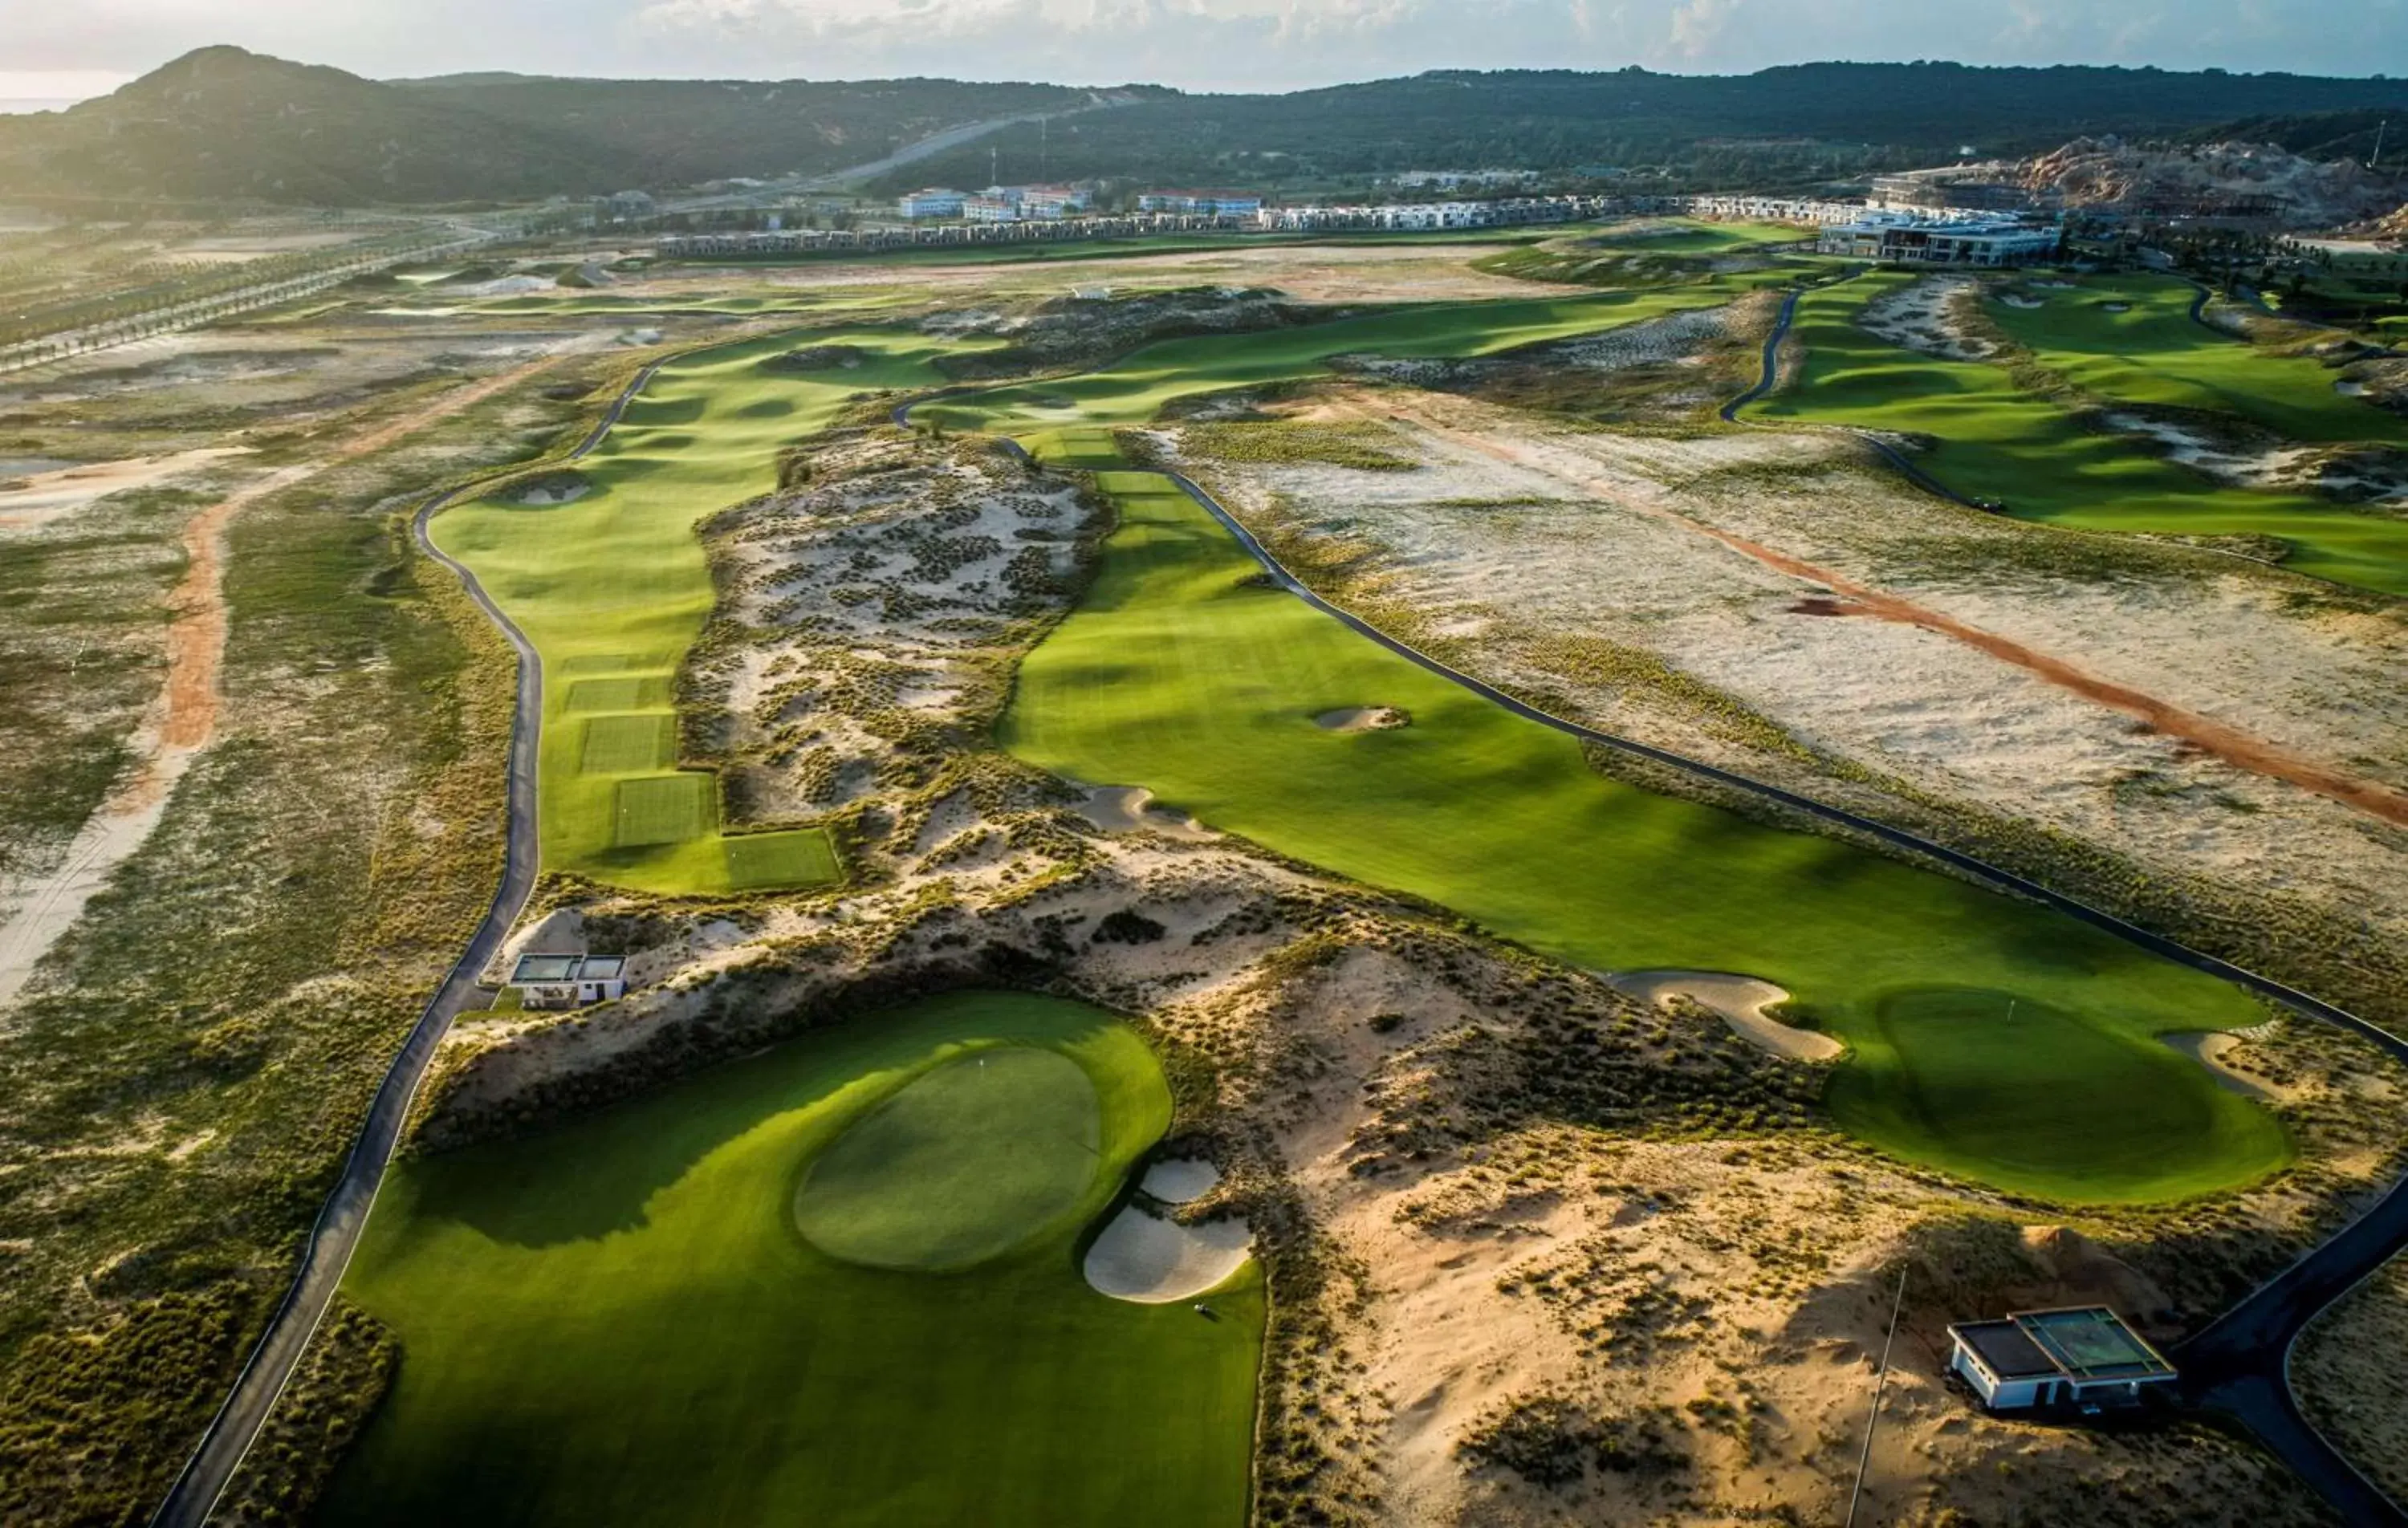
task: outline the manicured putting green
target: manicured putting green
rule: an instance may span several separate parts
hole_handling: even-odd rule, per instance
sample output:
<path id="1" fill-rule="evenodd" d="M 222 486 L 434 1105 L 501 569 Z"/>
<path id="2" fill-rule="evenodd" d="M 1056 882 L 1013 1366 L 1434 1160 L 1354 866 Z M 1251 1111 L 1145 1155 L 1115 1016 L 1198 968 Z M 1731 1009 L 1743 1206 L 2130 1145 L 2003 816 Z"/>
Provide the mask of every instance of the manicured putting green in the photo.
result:
<path id="1" fill-rule="evenodd" d="M 2277 1158 L 2284 1149 L 2279 1125 L 2243 1097 L 2219 1088 L 2193 1086 L 2200 1067 L 2167 1045 L 2137 1044 L 2102 1020 L 2003 992 L 1951 987 L 1897 992 L 1879 1004 L 1872 1027 L 1856 1035 L 1858 1052 L 1836 1080 L 1833 1104 L 1845 1116 L 1931 1142 L 1929 1154 L 1950 1169 L 2019 1187 L 2087 1180 L 2108 1190 L 2135 1173 L 2203 1191 L 2223 1186 L 2215 1164 L 2225 1157 Z M 2006 1087 L 2000 1080 L 2032 1075 L 2035 1057 L 2047 1057 L 2046 1069 L 2077 1084 L 2064 1087 Z"/>
<path id="2" fill-rule="evenodd" d="M 540 653 L 548 678 L 540 750 L 539 825 L 544 866 L 609 883 L 675 895 L 824 883 L 838 873 L 834 847 L 746 846 L 724 835 L 710 780 L 624 791 L 634 724 L 615 721 L 599 752 L 586 718 L 652 715 L 673 724 L 673 678 L 713 604 L 713 586 L 695 527 L 705 516 L 774 488 L 779 450 L 812 434 L 864 392 L 941 382 L 932 364 L 939 354 L 988 342 L 951 343 L 911 334 L 864 328 L 810 335 L 832 357 L 826 369 L 806 373 L 759 364 L 805 342 L 792 332 L 681 358 L 659 371 L 579 470 L 590 491 L 571 503 L 537 509 L 491 501 L 463 503 L 437 517 L 430 529 L 439 546 L 466 564 Z"/>
<path id="3" fill-rule="evenodd" d="M 597 716 L 587 721 L 580 768 L 586 774 L 640 773 L 662 770 L 674 762 L 675 724 L 673 716 L 656 714 Z"/>
<path id="4" fill-rule="evenodd" d="M 864 1017 L 531 1137 L 402 1163 L 382 1192 L 344 1289 L 395 1334 L 405 1353 L 394 1385 L 336 1477 L 315 1521 L 328 1528 L 430 1524 L 563 1528 L 808 1523 L 831 1527 L 1240 1528 L 1245 1522 L 1264 1290 L 1252 1264 L 1209 1297 L 1216 1318 L 1100 1296 L 1081 1277 L 1080 1243 L 1168 1124 L 1171 1100 L 1159 1065 L 1138 1035 L 1108 1014 L 1076 1004 L 1025 995 L 962 994 Z M 796 1189 L 924 1078 L 968 1088 L 964 1064 L 1036 1054 L 1048 1063 L 1007 1062 L 1020 1102 L 1058 1123 L 1091 1120 L 1096 1145 L 1073 1202 L 1026 1239 L 961 1273 L 896 1271 L 830 1257 L 796 1230 Z M 1005 1139 L 998 1118 L 931 1093 L 912 1156 L 956 1200 L 969 1158 Z M 919 1197 L 901 1163 L 882 1170 L 897 1200 Z M 846 1176 L 879 1178 L 878 1164 L 851 1163 Z"/>
<path id="5" fill-rule="evenodd" d="M 2253 1181 L 2287 1161 L 2287 1143 L 2272 1121 L 2153 1037 L 2161 1032 L 2241 1027 L 2261 1017 L 2239 991 L 2059 916 L 1826 839 L 1771 830 L 1687 801 L 1654 795 L 1598 777 L 1571 738 L 1519 718 L 1397 656 L 1259 579 L 1257 566 L 1205 511 L 1155 473 L 1104 472 L 1121 516 L 1087 599 L 1025 661 L 1001 735 L 1013 753 L 1062 776 L 1146 786 L 1167 806 L 1339 873 L 1449 906 L 1548 954 L 1592 969 L 1726 969 L 1775 980 L 1821 1012 L 1830 1032 L 1856 1049 L 1832 1105 L 1847 1128 L 1898 1153 L 2005 1187 L 2072 1201 L 2157 1201 Z M 1856 1075 L 1885 1049 L 1944 1071 L 1956 1032 L 1913 1024 L 1885 1038 L 1881 1017 L 1893 996 L 1944 983 L 1989 987 L 2075 1020 L 1982 1055 L 2000 1108 L 2082 1112 L 2093 1122 L 2055 1168 L 2026 1154 L 1992 1156 L 1996 1129 L 1946 1112 L 1882 1104 L 1887 1074 Z M 1315 725 L 1316 715 L 1370 703 L 1404 707 L 1408 728 L 1342 734 Z M 2165 1090 L 2164 1107 L 2133 1106 L 2135 1086 Z"/>
<path id="6" fill-rule="evenodd" d="M 1917 458 L 1918 465 L 1960 494 L 2002 501 L 2015 518 L 2097 530 L 2203 536 L 2272 536 L 2293 549 L 2285 565 L 2314 576 L 2395 593 L 2408 593 L 2408 521 L 2302 494 L 2225 487 L 2184 466 L 2157 458 L 2131 436 L 2088 432 L 2065 407 L 2022 389 L 2005 365 L 1940 360 L 1879 340 L 1854 321 L 1866 302 L 1917 278 L 1913 273 L 1880 273 L 1810 293 L 1799 303 L 1795 333 L 1805 357 L 1796 381 L 1750 408 L 1754 415 L 1924 435 L 1940 443 Z M 2216 373 L 2221 393 L 2269 387 L 2263 364 L 2234 361 Z M 2142 388 L 2162 350 L 2101 371 Z M 2267 418 L 2290 416 L 2274 393 L 2267 393 Z"/>
<path id="7" fill-rule="evenodd" d="M 697 772 L 624 778 L 616 785 L 616 844 L 629 848 L 678 843 L 706 837 L 711 831 L 715 818 L 713 779 Z"/>
<path id="8" fill-rule="evenodd" d="M 957 1269 L 980 1264 L 1048 1229 L 1082 1203 L 1097 1169 L 1101 1124 L 1097 1097 L 1084 1072 L 1066 1056 L 1044 1050 L 1010 1047 L 953 1060 L 909 1085 L 857 1122 L 814 1161 L 796 1197 L 796 1223 L 815 1247 L 845 1261 L 889 1268 Z"/>

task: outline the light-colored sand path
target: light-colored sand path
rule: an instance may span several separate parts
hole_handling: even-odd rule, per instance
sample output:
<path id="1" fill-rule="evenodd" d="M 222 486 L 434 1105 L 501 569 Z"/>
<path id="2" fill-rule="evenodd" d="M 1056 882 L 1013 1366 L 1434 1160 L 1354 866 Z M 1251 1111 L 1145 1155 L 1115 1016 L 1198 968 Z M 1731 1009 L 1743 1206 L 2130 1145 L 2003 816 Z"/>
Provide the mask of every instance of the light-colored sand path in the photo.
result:
<path id="1" fill-rule="evenodd" d="M 23 478 L 16 486 L 0 489 L 0 530 L 28 530 L 41 527 L 107 495 L 122 491 L 150 486 L 180 473 L 204 467 L 221 460 L 247 454 L 247 448 L 217 447 L 148 457 L 82 464 Z"/>
<path id="2" fill-rule="evenodd" d="M 1668 969 L 1624 973 L 1609 978 L 1610 984 L 1627 994 L 1658 1007 L 1669 1007 L 1675 998 L 1686 998 L 1715 1012 L 1736 1034 L 1767 1050 L 1800 1062 L 1828 1062 L 1843 1055 L 1845 1048 L 1831 1036 L 1784 1024 L 1770 1016 L 1767 1009 L 1791 996 L 1784 989 L 1762 979 L 1727 973 Z"/>
<path id="3" fill-rule="evenodd" d="M 76 835 L 61 865 L 18 891 L 13 916 L 0 929 L 0 1010 L 14 1002 L 40 962 L 118 867 L 147 840 L 182 773 L 214 735 L 228 621 L 222 589 L 225 532 L 243 508 L 333 468 L 385 450 L 409 435 L 528 380 L 564 359 L 555 354 L 444 393 L 410 414 L 340 440 L 313 460 L 277 470 L 195 514 L 184 528 L 187 571 L 166 600 L 171 618 L 166 635 L 167 677 L 161 694 L 131 741 L 136 764 Z"/>
<path id="4" fill-rule="evenodd" d="M 1135 1303 L 1168 1303 L 1203 1294 L 1236 1274 L 1249 1256 L 1251 1231 L 1242 1219 L 1223 1219 L 1189 1227 L 1132 1206 L 1123 1208 L 1088 1250 L 1083 1270 L 1087 1282 L 1101 1293 Z"/>
<path id="5" fill-rule="evenodd" d="M 1563 482 L 1589 496 L 1680 525 L 1782 573 L 1823 586 L 1860 607 L 1851 613 L 1928 629 L 2039 676 L 2064 690 L 2135 718 L 2233 766 L 2323 795 L 2388 822 L 2408 827 L 2408 793 L 2295 753 L 2240 729 L 2085 671 L 2071 663 L 1886 592 L 1856 582 L 1826 568 L 1632 495 L 1601 475 L 1585 473 L 1517 442 L 1460 428 L 1435 417 L 1429 407 L 1398 395 L 1383 395 L 1355 404 L 1366 417 L 1406 421 L 1439 438 Z"/>

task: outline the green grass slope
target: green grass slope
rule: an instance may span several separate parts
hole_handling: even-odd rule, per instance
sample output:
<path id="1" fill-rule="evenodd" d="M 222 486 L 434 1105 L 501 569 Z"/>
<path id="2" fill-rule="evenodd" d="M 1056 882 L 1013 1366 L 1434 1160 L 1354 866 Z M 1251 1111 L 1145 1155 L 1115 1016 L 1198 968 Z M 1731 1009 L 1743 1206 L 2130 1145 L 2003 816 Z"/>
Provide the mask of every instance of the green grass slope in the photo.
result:
<path id="1" fill-rule="evenodd" d="M 463 504 L 437 516 L 430 530 L 437 545 L 467 565 L 536 646 L 545 664 L 546 690 L 540 757 L 540 829 L 544 866 L 653 893 L 699 893 L 831 882 L 838 873 L 833 848 L 817 830 L 729 836 L 722 834 L 715 777 L 674 769 L 674 676 L 709 613 L 714 593 L 695 527 L 707 515 L 774 487 L 779 449 L 810 435 L 862 391 L 939 381 L 930 363 L 946 346 L 919 336 L 872 331 L 811 336 L 813 345 L 844 346 L 854 363 L 808 374 L 762 364 L 800 343 L 792 336 L 740 344 L 683 358 L 660 371 L 580 469 L 590 492 L 565 506 L 529 507 L 493 498 Z"/>
<path id="2" fill-rule="evenodd" d="M 1922 434 L 1941 442 L 1917 461 L 1931 476 L 1966 495 L 2002 501 L 2016 518 L 2088 529 L 2208 536 L 2273 536 L 2293 550 L 2285 565 L 2303 573 L 2392 593 L 2408 593 L 2408 521 L 2349 509 L 2314 497 L 2220 486 L 2190 469 L 2152 456 L 2128 436 L 2086 433 L 2063 407 L 2021 390 L 2003 365 L 1935 359 L 1874 337 L 1853 321 L 1867 301 L 1918 278 L 1910 272 L 1883 272 L 1805 295 L 1798 306 L 1795 335 L 1805 354 L 1797 380 L 1749 409 L 1755 417 Z M 2226 386 L 2237 385 L 2238 370 L 2226 370 Z"/>
<path id="3" fill-rule="evenodd" d="M 2303 443 L 2408 442 L 2408 423 L 2372 405 L 2336 391 L 2337 373 L 2312 358 L 2271 354 L 2245 341 L 2213 330 L 2188 317 L 2196 289 L 2173 277 L 2084 278 L 2073 290 L 2044 286 L 2031 290 L 2042 306 L 2029 309 L 1994 299 L 1985 306 L 1990 318 L 2044 365 L 2092 394 L 2122 402 L 2232 415 Z"/>
<path id="4" fill-rule="evenodd" d="M 1021 432 L 1051 426 L 1134 424 L 1149 421 L 1172 400 L 1211 393 L 1324 376 L 1332 358 L 1358 353 L 1401 359 L 1472 357 L 1603 331 L 1687 309 L 1720 307 L 1768 278 L 1758 274 L 1700 281 L 1659 291 L 1414 307 L 1288 329 L 1166 340 L 1139 350 L 1111 367 L 1076 377 L 997 389 L 967 400 L 921 408 L 914 417 L 956 428 Z"/>
<path id="5" fill-rule="evenodd" d="M 1844 1125 L 1889 1150 L 2017 1191 L 2086 1203 L 2169 1199 L 2247 1183 L 2286 1162 L 2289 1147 L 2276 1121 L 2153 1038 L 2163 1032 L 2243 1026 L 2259 1016 L 2242 992 L 2052 913 L 1813 836 L 1784 833 L 1599 778 L 1572 739 L 1514 716 L 1376 646 L 1293 597 L 1255 582 L 1256 566 L 1214 521 L 1156 474 L 1103 472 L 1123 516 L 1088 598 L 1025 663 L 1002 740 L 1028 762 L 1085 781 L 1147 786 L 1173 808 L 1357 879 L 1427 897 L 1557 958 L 1593 968 L 1692 967 L 1743 972 L 1782 983 L 1853 1048 L 1832 1102 Z M 1884 1020 L 1893 1003 L 1940 985 L 1994 993 L 2065 1019 L 2025 1027 L 2026 1044 L 1981 1047 L 1974 1064 L 2000 1108 L 2039 1110 L 2059 1123 L 2002 1152 L 1988 1124 L 1897 1100 L 1893 1075 L 1941 1077 L 1925 1094 L 1946 1099 L 1965 1064 L 1952 1048 L 1976 1029 Z M 1317 713 L 1369 704 L 1402 707 L 1414 720 L 1404 729 L 1341 735 L 1314 725 Z M 2168 1100 L 2162 1110 L 2133 1107 L 2136 1090 Z"/>
<path id="6" fill-rule="evenodd" d="M 385 1189 L 345 1289 L 399 1335 L 406 1355 L 394 1388 L 337 1478 L 317 1520 L 325 1524 L 660 1525 L 803 1523 L 895 1528 L 961 1522 L 1034 1528 L 1236 1528 L 1244 1521 L 1263 1293 L 1253 1265 L 1212 1297 L 1220 1321 L 1202 1320 L 1183 1303 L 1141 1307 L 1094 1293 L 1079 1273 L 1080 1231 L 1108 1209 L 1136 1161 L 1168 1128 L 1171 1103 L 1159 1066 L 1136 1033 L 1097 1009 L 1029 995 L 969 994 L 925 1002 L 814 1035 L 535 1137 L 404 1164 Z M 960 1273 L 890 1272 L 826 1256 L 797 1232 L 796 1188 L 898 1107 L 934 1136 L 936 1187 L 958 1207 L 962 1165 L 1036 1122 L 1093 1124 L 1096 1143 L 1067 1213 L 1031 1212 L 1026 1241 Z M 1004 1097 L 976 1102 L 980 1057 Z M 934 1110 L 903 1102 L 932 1084 Z"/>

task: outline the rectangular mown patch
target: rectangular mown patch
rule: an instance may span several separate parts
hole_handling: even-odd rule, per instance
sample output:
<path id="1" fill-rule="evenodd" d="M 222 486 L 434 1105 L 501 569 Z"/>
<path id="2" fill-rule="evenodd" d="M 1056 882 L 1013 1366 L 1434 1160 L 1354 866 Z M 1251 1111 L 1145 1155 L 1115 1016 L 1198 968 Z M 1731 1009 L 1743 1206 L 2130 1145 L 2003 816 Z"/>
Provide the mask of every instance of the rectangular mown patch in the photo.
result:
<path id="1" fill-rule="evenodd" d="M 631 778 L 619 783 L 616 789 L 613 841 L 618 847 L 628 848 L 682 842 L 708 836 L 714 830 L 716 819 L 712 777 L 699 773 L 683 773 Z"/>
<path id="2" fill-rule="evenodd" d="M 670 679 L 666 674 L 580 679 L 569 685 L 566 706 L 574 713 L 624 712 L 667 707 L 671 701 Z"/>
<path id="3" fill-rule="evenodd" d="M 638 773 L 663 770 L 674 763 L 674 717 L 666 713 L 596 716 L 586 723 L 580 766 L 584 773 Z"/>
<path id="4" fill-rule="evenodd" d="M 829 884 L 839 878 L 840 871 L 829 835 L 818 829 L 790 832 L 745 835 L 724 839 L 729 881 L 736 889 L 744 890 Z"/>

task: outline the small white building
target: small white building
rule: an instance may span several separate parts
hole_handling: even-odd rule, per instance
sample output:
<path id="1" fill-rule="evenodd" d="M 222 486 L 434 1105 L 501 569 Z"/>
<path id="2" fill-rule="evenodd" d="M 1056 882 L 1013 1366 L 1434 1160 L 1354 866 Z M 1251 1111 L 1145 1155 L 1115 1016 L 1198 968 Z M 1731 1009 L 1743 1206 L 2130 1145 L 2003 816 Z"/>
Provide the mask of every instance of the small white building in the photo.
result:
<path id="1" fill-rule="evenodd" d="M 959 215 L 970 222 L 996 223 L 1017 221 L 1023 215 L 1023 203 L 1016 199 L 983 194 L 965 197 L 959 209 Z"/>
<path id="2" fill-rule="evenodd" d="M 1998 1412 L 2065 1407 L 2089 1411 L 2138 1404 L 2145 1388 L 2173 1382 L 2176 1370 L 2107 1307 L 2087 1307 L 2014 1313 L 1999 1320 L 1953 1324 L 1947 1330 L 1954 1345 L 1948 1368 L 1964 1378 L 1989 1410 Z"/>
<path id="3" fill-rule="evenodd" d="M 523 1006 L 532 1008 L 569 1008 L 621 998 L 625 991 L 624 957 L 582 954 L 528 953 L 519 957 L 509 984 L 519 992 Z"/>
<path id="4" fill-rule="evenodd" d="M 897 199 L 897 211 L 901 217 L 910 221 L 954 218 L 962 215 L 968 196 L 964 192 L 940 188 L 927 188 L 907 193 Z"/>

